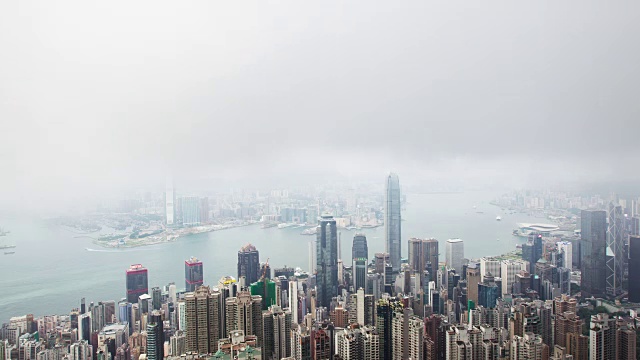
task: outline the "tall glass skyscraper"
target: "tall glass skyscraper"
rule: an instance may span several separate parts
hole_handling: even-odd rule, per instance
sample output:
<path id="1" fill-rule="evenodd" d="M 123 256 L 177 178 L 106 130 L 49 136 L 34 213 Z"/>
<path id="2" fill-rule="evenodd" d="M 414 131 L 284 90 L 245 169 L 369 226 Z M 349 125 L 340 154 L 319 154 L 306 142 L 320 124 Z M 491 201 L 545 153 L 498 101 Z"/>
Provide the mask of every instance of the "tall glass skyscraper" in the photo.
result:
<path id="1" fill-rule="evenodd" d="M 203 285 L 203 265 L 201 261 L 194 257 L 192 257 L 185 261 L 185 292 L 191 292 L 195 291 L 198 287 Z"/>
<path id="2" fill-rule="evenodd" d="M 337 295 L 338 274 L 337 273 L 337 228 L 335 219 L 331 216 L 322 216 L 319 220 L 319 225 L 316 242 L 316 281 L 318 306 L 330 307 L 332 297 Z"/>
<path id="3" fill-rule="evenodd" d="M 386 182 L 385 201 L 385 219 L 384 217 L 386 251 L 389 255 L 391 264 L 394 272 L 399 272 L 401 263 L 401 200 L 399 180 L 397 174 L 391 173 L 387 178 Z"/>
<path id="4" fill-rule="evenodd" d="M 622 286 L 624 274 L 624 270 L 627 264 L 627 255 L 625 249 L 624 240 L 625 236 L 624 221 L 622 206 L 613 203 L 609 203 L 607 235 L 607 247 L 606 252 L 607 258 L 606 262 L 607 266 L 607 294 L 611 296 L 617 296 L 623 292 Z"/>
<path id="5" fill-rule="evenodd" d="M 606 273 L 607 223 L 607 215 L 606 211 L 598 210 L 581 210 L 581 289 L 583 296 L 600 295 L 604 295 L 607 283 L 606 278 Z"/>
<path id="6" fill-rule="evenodd" d="M 140 295 L 148 293 L 148 273 L 146 268 L 139 264 L 133 264 L 126 272 L 126 297 L 128 302 L 133 303 L 137 302 Z"/>
<path id="7" fill-rule="evenodd" d="M 248 244 L 243 246 L 238 253 L 238 258 L 237 271 L 238 280 L 243 276 L 246 278 L 245 282 L 247 286 L 253 283 L 258 281 L 260 273 L 259 253 L 253 244 Z"/>

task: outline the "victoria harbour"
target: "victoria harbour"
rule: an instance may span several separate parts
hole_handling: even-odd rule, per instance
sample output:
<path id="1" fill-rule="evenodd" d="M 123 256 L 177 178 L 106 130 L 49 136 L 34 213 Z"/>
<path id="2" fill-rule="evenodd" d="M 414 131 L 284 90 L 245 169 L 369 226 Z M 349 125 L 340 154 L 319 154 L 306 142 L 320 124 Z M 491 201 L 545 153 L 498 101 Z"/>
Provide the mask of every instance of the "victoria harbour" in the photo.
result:
<path id="1" fill-rule="evenodd" d="M 250 243 L 256 246 L 263 262 L 268 258 L 272 268 L 285 266 L 298 267 L 305 271 L 309 270 L 308 255 L 309 243 L 316 237 L 301 235 L 299 228 L 279 229 L 275 227 L 263 229 L 258 225 L 245 226 L 182 237 L 175 242 L 124 249 L 109 249 L 98 246 L 86 237 L 80 236 L 66 228 L 40 220 L 19 218 L 2 218 L 1 223 L 11 232 L 9 236 L 16 245 L 15 254 L 2 257 L 0 263 L 0 288 L 14 290 L 0 295 L 0 319 L 5 320 L 17 314 L 32 313 L 37 316 L 52 313 L 65 313 L 78 305 L 82 296 L 88 301 L 119 300 L 125 295 L 125 270 L 132 264 L 140 263 L 149 269 L 149 286 L 162 286 L 174 281 L 180 289 L 184 286 L 184 260 L 195 255 L 204 263 L 204 284 L 215 284 L 223 275 L 237 276 L 237 253 L 241 246 Z M 465 253 L 474 258 L 501 254 L 512 250 L 526 240 L 511 235 L 518 222 L 545 222 L 545 219 L 535 218 L 523 213 L 508 214 L 490 203 L 497 194 L 485 192 L 431 194 L 407 194 L 407 202 L 402 212 L 403 225 L 402 256 L 407 257 L 407 240 L 412 237 L 437 238 L 441 247 L 440 259 L 444 260 L 444 242 L 450 238 L 462 238 L 465 242 Z M 385 251 L 383 227 L 359 230 L 340 229 L 342 258 L 349 260 L 354 233 L 361 232 L 366 234 L 371 254 Z M 502 216 L 502 221 L 496 221 L 496 215 Z"/>

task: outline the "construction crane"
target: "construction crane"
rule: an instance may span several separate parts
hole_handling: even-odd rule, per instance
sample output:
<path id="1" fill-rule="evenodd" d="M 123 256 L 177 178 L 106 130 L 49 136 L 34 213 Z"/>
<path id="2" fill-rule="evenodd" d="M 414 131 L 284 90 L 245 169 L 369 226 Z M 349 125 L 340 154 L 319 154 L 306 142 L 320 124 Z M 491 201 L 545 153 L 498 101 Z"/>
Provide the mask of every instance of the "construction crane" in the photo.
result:
<path id="1" fill-rule="evenodd" d="M 264 280 L 266 276 L 266 271 L 269 265 L 269 259 L 271 258 L 267 258 L 266 262 L 264 263 L 263 268 L 262 274 L 260 280 Z"/>

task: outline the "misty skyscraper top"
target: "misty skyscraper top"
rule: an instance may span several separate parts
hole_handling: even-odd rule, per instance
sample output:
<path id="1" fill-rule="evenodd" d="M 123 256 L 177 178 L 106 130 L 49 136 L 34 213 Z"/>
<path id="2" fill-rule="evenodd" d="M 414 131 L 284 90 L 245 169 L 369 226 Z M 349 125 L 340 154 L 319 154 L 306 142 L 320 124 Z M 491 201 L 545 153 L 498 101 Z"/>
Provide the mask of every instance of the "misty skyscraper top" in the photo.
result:
<path id="1" fill-rule="evenodd" d="M 356 234 L 353 239 L 352 250 L 352 259 L 359 258 L 366 258 L 368 261 L 368 248 L 366 236 L 363 234 Z"/>
<path id="2" fill-rule="evenodd" d="M 385 219 L 384 217 L 386 251 L 389 255 L 391 264 L 394 272 L 398 272 L 400 268 L 401 258 L 401 200 L 399 180 L 397 174 L 391 173 L 387 178 L 386 182 L 385 201 Z"/>

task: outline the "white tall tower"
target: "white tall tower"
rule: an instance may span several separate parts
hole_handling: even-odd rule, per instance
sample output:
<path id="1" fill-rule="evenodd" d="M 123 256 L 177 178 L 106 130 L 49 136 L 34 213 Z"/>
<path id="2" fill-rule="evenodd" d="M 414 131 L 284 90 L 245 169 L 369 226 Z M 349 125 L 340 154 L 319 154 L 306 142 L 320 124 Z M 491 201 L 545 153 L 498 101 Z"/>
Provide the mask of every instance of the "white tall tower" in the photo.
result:
<path id="1" fill-rule="evenodd" d="M 446 264 L 447 266 L 455 269 L 457 273 L 461 273 L 463 269 L 462 269 L 464 254 L 464 245 L 463 240 L 459 239 L 449 239 L 446 243 Z"/>

